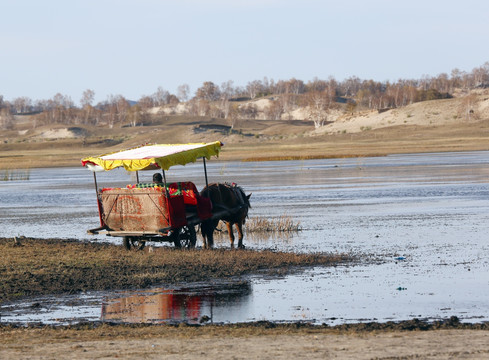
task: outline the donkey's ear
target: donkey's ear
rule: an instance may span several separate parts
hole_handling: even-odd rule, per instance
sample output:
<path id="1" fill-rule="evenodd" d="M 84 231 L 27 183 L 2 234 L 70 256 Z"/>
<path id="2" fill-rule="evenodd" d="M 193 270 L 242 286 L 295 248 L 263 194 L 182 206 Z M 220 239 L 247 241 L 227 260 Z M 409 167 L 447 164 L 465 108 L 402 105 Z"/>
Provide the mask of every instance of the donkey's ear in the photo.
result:
<path id="1" fill-rule="evenodd" d="M 252 194 L 251 192 L 250 194 L 245 197 L 249 200 Z"/>

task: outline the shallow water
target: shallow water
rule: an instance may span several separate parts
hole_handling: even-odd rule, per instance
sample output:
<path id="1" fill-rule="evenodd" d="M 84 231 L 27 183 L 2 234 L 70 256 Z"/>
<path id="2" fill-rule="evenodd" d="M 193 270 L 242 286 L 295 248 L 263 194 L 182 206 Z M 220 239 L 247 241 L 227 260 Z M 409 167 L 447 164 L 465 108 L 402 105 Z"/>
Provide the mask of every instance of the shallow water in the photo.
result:
<path id="1" fill-rule="evenodd" d="M 250 216 L 278 216 L 286 214 L 301 223 L 301 233 L 278 236 L 247 234 L 244 241 L 248 248 L 309 252 L 345 252 L 357 254 L 364 260 L 359 265 L 309 269 L 300 273 L 279 278 L 252 277 L 205 284 L 162 285 L 151 291 L 103 293 L 92 293 L 74 297 L 30 299 L 21 303 L 4 305 L 0 310 L 2 321 L 62 323 L 83 320 L 109 320 L 103 310 L 120 308 L 120 316 L 111 314 L 111 321 L 190 321 L 237 322 L 263 320 L 282 321 L 307 321 L 332 324 L 363 321 L 407 320 L 415 317 L 429 320 L 458 316 L 463 322 L 489 321 L 489 245 L 487 241 L 489 209 L 488 152 L 404 155 L 370 158 L 251 163 L 208 162 L 209 180 L 235 182 L 252 194 Z M 25 236 L 47 238 L 71 238 L 101 241 L 121 240 L 87 235 L 85 230 L 99 226 L 92 173 L 80 167 L 65 169 L 32 169 L 28 181 L 0 182 L 0 237 Z M 204 181 L 202 163 L 171 169 L 167 174 L 170 181 L 192 180 L 202 189 Z M 134 181 L 124 170 L 96 176 L 100 186 L 124 185 Z M 249 284 L 237 292 L 235 281 Z M 141 181 L 150 180 L 152 173 L 141 175 Z M 224 240 L 218 246 L 228 246 Z"/>

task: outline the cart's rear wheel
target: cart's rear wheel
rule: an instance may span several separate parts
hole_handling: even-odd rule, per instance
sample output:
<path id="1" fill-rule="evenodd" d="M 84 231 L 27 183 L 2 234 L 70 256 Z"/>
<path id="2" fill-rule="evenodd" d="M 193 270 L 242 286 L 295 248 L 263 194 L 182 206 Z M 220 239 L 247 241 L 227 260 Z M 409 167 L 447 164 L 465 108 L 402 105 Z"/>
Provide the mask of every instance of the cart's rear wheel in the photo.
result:
<path id="1" fill-rule="evenodd" d="M 124 247 L 128 250 L 141 250 L 145 247 L 146 241 L 138 237 L 126 236 L 127 237 L 123 237 L 123 243 Z"/>
<path id="2" fill-rule="evenodd" d="M 196 234 L 194 226 L 185 226 L 181 228 L 177 230 L 176 229 L 174 236 L 175 236 L 174 243 L 176 248 L 182 248 L 186 249 L 193 248 L 195 247 L 197 238 L 196 239 Z"/>

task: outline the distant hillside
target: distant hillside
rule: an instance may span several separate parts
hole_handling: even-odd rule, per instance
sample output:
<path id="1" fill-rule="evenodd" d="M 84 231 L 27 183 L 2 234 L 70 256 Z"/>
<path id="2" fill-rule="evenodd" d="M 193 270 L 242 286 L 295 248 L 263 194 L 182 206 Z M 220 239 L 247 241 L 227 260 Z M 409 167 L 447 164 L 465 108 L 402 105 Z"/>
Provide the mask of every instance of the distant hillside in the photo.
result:
<path id="1" fill-rule="evenodd" d="M 446 99 L 419 102 L 403 107 L 381 111 L 376 110 L 355 112 L 354 114 L 343 114 L 323 127 L 315 131 L 316 134 L 353 133 L 375 129 L 397 126 L 417 125 L 420 126 L 440 126 L 452 124 L 461 124 L 474 123 L 483 120 L 489 120 L 489 89 L 471 91 L 471 95 Z"/>
<path id="2" fill-rule="evenodd" d="M 420 126 L 438 126 L 473 123 L 489 119 L 489 89 L 479 89 L 463 95 L 459 94 L 454 98 L 417 102 L 400 108 L 376 110 L 355 110 L 349 113 L 345 104 L 339 104 L 332 110 L 328 111 L 324 126 L 316 127 L 313 121 L 309 120 L 310 108 L 295 106 L 280 116 L 280 120 L 267 120 L 266 109 L 281 100 L 278 96 L 237 102 L 236 106 L 243 107 L 253 106 L 256 111 L 252 119 L 218 119 L 207 116 L 193 116 L 185 115 L 188 111 L 186 103 L 151 108 L 148 112 L 150 118 L 145 121 L 143 126 L 116 125 L 112 127 L 100 126 L 95 127 L 86 125 L 68 126 L 61 124 L 38 126 L 34 115 L 15 116 L 13 128 L 0 134 L 0 141 L 6 143 L 14 141 L 33 142 L 66 138 L 82 138 L 86 140 L 98 136 L 129 138 L 142 134 L 153 138 L 158 134 L 174 133 L 177 128 L 180 135 L 171 135 L 175 138 L 186 138 L 196 141 L 207 138 L 211 134 L 232 139 L 237 136 L 270 139 L 281 137 L 308 136 L 350 134 L 384 128 L 415 125 Z M 153 126 L 159 130 L 153 131 Z M 155 132 L 148 134 L 148 130 Z"/>
<path id="3" fill-rule="evenodd" d="M 471 93 L 448 99 L 425 101 L 394 109 L 368 110 L 348 112 L 344 103 L 328 114 L 328 120 L 325 125 L 317 128 L 313 121 L 303 118 L 308 109 L 299 107 L 279 120 L 260 119 L 260 110 L 254 119 L 222 119 L 205 116 L 178 115 L 176 111 L 168 112 L 169 107 L 152 108 L 143 125 L 132 126 L 128 124 L 108 126 L 49 124 L 40 126 L 33 115 L 14 116 L 12 128 L 0 132 L 0 169 L 7 168 L 50 166 L 79 166 L 80 157 L 109 152 L 148 143 L 178 143 L 203 142 L 221 140 L 225 146 L 220 158 L 226 160 L 251 159 L 255 160 L 304 159 L 308 158 L 374 156 L 398 153 L 444 151 L 489 150 L 489 89 L 479 89 Z M 237 106 L 245 106 L 252 102 L 260 109 L 271 99 L 261 99 L 256 101 L 242 101 Z"/>

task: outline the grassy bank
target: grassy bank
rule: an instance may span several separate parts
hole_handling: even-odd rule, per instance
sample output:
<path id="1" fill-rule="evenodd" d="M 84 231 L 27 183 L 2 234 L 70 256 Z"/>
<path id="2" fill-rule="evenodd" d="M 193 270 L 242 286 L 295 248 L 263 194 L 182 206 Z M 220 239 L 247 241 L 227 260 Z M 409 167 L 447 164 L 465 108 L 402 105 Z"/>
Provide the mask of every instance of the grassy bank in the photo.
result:
<path id="1" fill-rule="evenodd" d="M 322 254 L 300 254 L 266 251 L 241 250 L 237 251 L 220 249 L 212 250 L 180 250 L 168 247 L 155 248 L 151 251 L 129 252 L 119 246 L 109 244 L 83 243 L 72 240 L 47 240 L 26 238 L 21 240 L 21 244 L 15 244 L 13 239 L 1 238 L 0 246 L 0 302 L 28 296 L 58 293 L 75 293 L 81 291 L 138 288 L 143 288 L 164 283 L 203 281 L 214 278 L 226 278 L 265 271 L 269 273 L 285 273 L 298 266 L 309 266 L 318 265 L 331 266 L 350 260 L 348 256 L 343 254 L 328 255 Z"/>
<path id="2" fill-rule="evenodd" d="M 80 166 L 80 159 L 86 156 L 112 152 L 146 143 L 172 143 L 201 142 L 221 140 L 225 145 L 218 159 L 228 161 L 244 161 L 297 160 L 380 156 L 392 154 L 461 151 L 488 150 L 489 119 L 475 122 L 464 122 L 439 125 L 435 123 L 424 126 L 414 125 L 395 126 L 354 133 L 314 134 L 312 127 L 305 132 L 302 126 L 287 122 L 269 134 L 270 121 L 263 121 L 258 130 L 253 128 L 253 123 L 243 122 L 243 133 L 253 133 L 258 136 L 231 135 L 213 132 L 193 133 L 194 119 L 180 119 L 181 123 L 174 127 L 154 126 L 109 129 L 101 128 L 86 129 L 92 135 L 82 138 L 56 139 L 45 139 L 15 135 L 0 141 L 0 170 L 23 169 L 46 167 Z"/>

